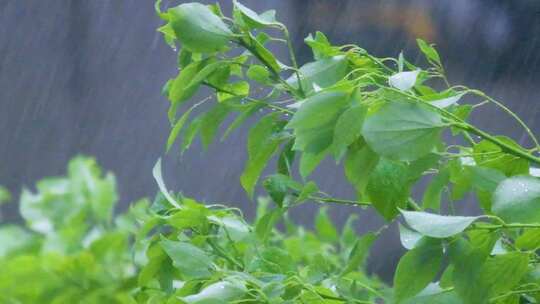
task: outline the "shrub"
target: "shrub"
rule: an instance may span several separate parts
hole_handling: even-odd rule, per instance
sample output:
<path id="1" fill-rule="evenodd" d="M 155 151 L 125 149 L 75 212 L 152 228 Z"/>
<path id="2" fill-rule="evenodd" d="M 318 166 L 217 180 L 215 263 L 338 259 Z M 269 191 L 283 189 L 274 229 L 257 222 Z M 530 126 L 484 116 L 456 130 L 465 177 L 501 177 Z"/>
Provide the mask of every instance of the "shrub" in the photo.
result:
<path id="1" fill-rule="evenodd" d="M 448 83 L 440 56 L 434 46 L 418 39 L 418 46 L 428 66 L 420 68 L 400 54 L 398 58 L 378 58 L 356 45 L 334 46 L 320 31 L 304 39 L 313 51 L 314 61 L 298 67 L 287 28 L 276 20 L 274 10 L 259 14 L 235 1 L 232 16 L 226 18 L 218 5 L 184 4 L 162 11 L 158 0 L 156 10 L 165 23 L 159 30 L 168 44 L 178 52 L 179 73 L 164 86 L 163 93 L 170 101 L 168 150 L 180 141 L 180 150 L 187 150 L 198 137 L 205 148 L 212 143 L 225 122 L 232 121 L 221 138 L 248 122 L 255 121 L 248 134 L 248 158 L 239 181 L 250 198 L 261 183 L 270 198 L 258 200 L 258 214 L 251 225 L 244 219 L 240 210 L 219 204 L 203 203 L 167 190 L 158 160 L 153 172 L 160 191 L 151 206 L 144 200 L 134 205 L 128 213 L 111 220 L 115 180 L 102 176 L 91 160 L 78 158 L 70 165 L 69 178 L 42 182 L 37 195 L 23 192 L 20 209 L 28 227 L 7 226 L 0 234 L 8 246 L 1 253 L 0 295 L 9 303 L 65 301 L 139 303 L 537 303 L 540 299 L 537 250 L 540 246 L 540 183 L 535 166 L 540 164 L 538 140 L 522 120 L 500 102 L 475 89 Z M 354 215 L 338 230 L 327 215 L 326 204 L 341 204 L 373 209 L 389 223 L 403 219 L 399 227 L 402 246 L 409 251 L 400 259 L 391 288 L 364 271 L 365 260 L 380 231 L 358 236 L 353 229 Z M 513 117 L 529 136 L 533 147 L 522 147 L 510 138 L 488 133 L 470 122 L 469 116 L 485 105 L 495 105 Z M 309 176 L 327 156 L 334 158 L 357 193 L 354 199 L 335 198 L 325 193 Z M 295 225 L 288 212 L 308 201 L 322 204 L 313 232 Z M 455 207 L 471 192 L 483 213 L 479 216 L 455 215 Z M 268 46 L 283 44 L 289 53 L 288 64 L 275 57 Z M 212 90 L 211 96 L 195 103 L 193 98 L 202 86 Z M 424 194 L 418 200 L 411 197 L 412 187 L 420 187 Z M 430 183 L 425 187 L 418 181 L 426 175 Z M 39 279 L 28 280 L 30 267 Z M 267 168 L 274 158 L 278 159 L 273 170 Z M 272 174 L 262 177 L 264 170 L 272 170 Z"/>

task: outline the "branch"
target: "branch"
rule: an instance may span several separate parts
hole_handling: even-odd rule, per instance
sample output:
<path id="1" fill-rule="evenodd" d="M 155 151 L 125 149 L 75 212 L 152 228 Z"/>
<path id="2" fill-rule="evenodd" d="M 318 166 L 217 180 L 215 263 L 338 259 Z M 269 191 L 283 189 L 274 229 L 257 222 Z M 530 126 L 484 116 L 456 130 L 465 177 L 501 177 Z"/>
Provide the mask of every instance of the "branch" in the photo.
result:
<path id="1" fill-rule="evenodd" d="M 540 145 L 537 139 L 525 122 L 518 116 L 512 111 L 503 104 L 500 102 L 482 92 L 478 90 L 467 90 L 471 93 L 481 97 L 492 103 L 493 103 L 502 109 L 506 112 L 518 122 L 524 129 L 533 142 L 535 146 L 536 149 L 540 148 Z"/>
<path id="2" fill-rule="evenodd" d="M 257 50 L 247 43 L 242 39 L 241 40 L 237 40 L 233 41 L 235 42 L 247 50 L 263 64 L 269 70 L 276 80 L 280 83 L 290 92 L 294 94 L 295 94 L 296 90 L 295 88 L 291 86 L 291 85 L 281 78 L 279 71 L 274 70 L 274 69 L 257 51 Z M 249 38 L 251 39 L 255 39 L 250 34 Z"/>
<path id="3" fill-rule="evenodd" d="M 521 229 L 525 228 L 532 229 L 540 229 L 540 224 L 527 224 L 516 223 L 512 224 L 484 224 L 480 225 L 474 224 L 471 228 L 475 230 L 489 230 L 508 229 Z"/>
<path id="4" fill-rule="evenodd" d="M 298 66 L 291 39 L 287 27 L 283 26 L 282 27 L 287 44 L 291 61 L 295 70 L 295 73 L 298 80 L 299 92 L 302 98 L 305 98 L 305 91 L 304 91 Z"/>
<path id="5" fill-rule="evenodd" d="M 530 293 L 540 293 L 540 288 L 533 288 L 535 289 L 531 289 L 517 290 L 511 291 L 499 296 L 489 299 L 489 302 L 492 303 L 496 302 L 501 299 L 514 295 L 518 295 Z"/>
<path id="6" fill-rule="evenodd" d="M 293 115 L 295 112 L 283 107 L 272 104 L 273 103 L 266 102 L 262 100 L 252 98 L 248 96 L 244 96 L 238 95 L 233 92 L 218 87 L 212 84 L 207 82 L 203 82 L 202 84 L 211 88 L 219 92 L 231 95 L 237 97 L 245 99 L 251 102 L 259 103 L 264 105 L 268 107 L 281 112 L 287 114 Z"/>
<path id="7" fill-rule="evenodd" d="M 476 135 L 488 141 L 493 143 L 498 146 L 504 151 L 520 158 L 528 160 L 540 166 L 540 158 L 533 155 L 527 152 L 521 148 L 517 148 L 508 144 L 504 142 L 484 131 L 466 122 L 452 113 L 444 109 L 436 107 L 430 103 L 423 100 L 414 95 L 412 95 L 396 89 L 388 87 L 382 87 L 384 88 L 400 94 L 416 102 L 420 103 L 429 107 L 436 111 L 442 115 L 455 121 L 451 124 L 455 127 Z"/>

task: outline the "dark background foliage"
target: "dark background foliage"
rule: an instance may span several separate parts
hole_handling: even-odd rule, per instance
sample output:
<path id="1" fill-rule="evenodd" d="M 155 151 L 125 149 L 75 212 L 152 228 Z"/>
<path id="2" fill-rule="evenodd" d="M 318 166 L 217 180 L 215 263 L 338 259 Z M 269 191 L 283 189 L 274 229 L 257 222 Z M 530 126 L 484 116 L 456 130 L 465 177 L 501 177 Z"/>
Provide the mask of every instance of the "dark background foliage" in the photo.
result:
<path id="1" fill-rule="evenodd" d="M 162 84 L 176 73 L 175 56 L 155 30 L 160 23 L 153 10 L 153 1 L 35 1 L 1 0 L 0 9 L 0 183 L 8 187 L 17 197 L 21 186 L 30 187 L 39 178 L 62 173 L 68 160 L 78 153 L 94 155 L 104 167 L 116 173 L 124 209 L 133 199 L 152 195 L 157 191 L 150 172 L 157 158 L 163 155 L 169 128 L 166 116 L 167 100 L 159 94 Z M 409 60 L 416 61 L 415 37 L 420 37 L 437 44 L 452 83 L 477 87 L 506 103 L 536 131 L 540 130 L 540 124 L 537 120 L 540 92 L 537 85 L 540 75 L 540 2 L 533 0 L 466 0 L 444 1 L 414 0 L 374 1 L 362 0 L 269 0 L 265 1 L 245 0 L 245 4 L 258 11 L 275 8 L 279 19 L 289 26 L 302 63 L 310 60 L 310 50 L 301 43 L 308 33 L 320 30 L 326 33 L 334 44 L 355 43 L 379 56 L 395 56 L 403 49 Z M 252 214 L 255 204 L 248 201 L 238 181 L 246 155 L 244 146 L 246 130 L 240 130 L 224 143 L 213 144 L 205 153 L 198 148 L 190 150 L 181 158 L 175 150 L 166 158 L 165 175 L 169 188 L 184 191 L 186 195 L 213 202 L 231 202 Z M 391 228 L 377 244 L 370 268 L 388 279 L 401 252 L 395 231 Z M 473 117 L 475 123 L 491 131 L 508 135 L 526 145 L 526 138 L 513 121 L 496 109 L 484 109 L 481 116 Z M 321 188 L 337 196 L 352 198 L 355 191 L 343 180 L 341 170 L 329 161 L 314 175 Z M 357 229 L 364 231 L 381 227 L 383 220 L 371 212 L 361 212 Z M 297 221 L 310 225 L 315 208 L 304 208 L 293 215 Z M 356 209 L 338 207 L 331 210 L 332 216 L 339 222 Z M 4 220 L 16 220 L 16 204 L 11 204 L 4 209 Z M 230 7 L 230 0 L 219 1 L 227 12 Z M 461 206 L 463 212 L 475 212 L 475 207 Z M 164 1 L 169 7 L 182 1 Z"/>

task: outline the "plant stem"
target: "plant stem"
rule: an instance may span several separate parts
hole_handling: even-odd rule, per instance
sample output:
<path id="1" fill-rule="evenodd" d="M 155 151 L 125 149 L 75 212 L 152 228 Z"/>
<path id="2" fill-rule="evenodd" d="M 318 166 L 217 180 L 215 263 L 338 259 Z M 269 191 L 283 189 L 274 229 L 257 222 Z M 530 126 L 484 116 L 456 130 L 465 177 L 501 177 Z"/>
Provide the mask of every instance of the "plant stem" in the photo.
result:
<path id="1" fill-rule="evenodd" d="M 282 28 L 287 44 L 291 61 L 295 70 L 296 78 L 297 76 L 298 82 L 299 92 L 302 98 L 305 98 L 305 92 L 302 84 L 301 77 L 294 50 L 288 29 L 286 28 L 288 27 L 283 26 Z"/>
<path id="2" fill-rule="evenodd" d="M 540 288 L 535 288 L 533 289 L 521 290 L 517 290 L 511 291 L 499 296 L 489 299 L 489 303 L 490 301 L 492 303 L 504 298 L 514 295 L 518 295 L 530 293 L 540 293 Z"/>
<path id="3" fill-rule="evenodd" d="M 531 130 L 523 120 L 507 107 L 505 105 L 491 97 L 487 95 L 481 91 L 477 90 L 469 90 L 467 91 L 471 93 L 481 97 L 493 103 L 502 109 L 506 112 L 518 122 L 524 129 L 533 142 L 535 146 L 536 149 L 540 148 L 540 145 L 537 139 Z"/>
<path id="4" fill-rule="evenodd" d="M 422 209 L 413 199 L 409 197 L 408 202 L 408 207 L 413 210 L 416 211 L 421 211 Z"/>
<path id="5" fill-rule="evenodd" d="M 262 100 L 252 98 L 248 96 L 242 96 L 238 95 L 233 92 L 215 86 L 210 83 L 206 82 L 203 82 L 203 84 L 219 92 L 220 92 L 231 95 L 236 97 L 243 98 L 251 102 L 253 102 L 263 104 L 268 107 L 281 112 L 284 113 L 292 115 L 294 114 L 294 111 L 292 111 L 286 108 L 279 106 L 273 104 Z"/>
<path id="6" fill-rule="evenodd" d="M 369 202 L 364 202 L 352 200 L 334 198 L 332 197 L 322 197 L 310 196 L 309 199 L 312 200 L 327 203 L 333 203 L 352 206 L 371 206 L 373 205 Z"/>
<path id="7" fill-rule="evenodd" d="M 343 205 L 366 207 L 372 206 L 371 202 L 356 201 L 356 200 L 341 199 L 332 197 L 309 196 L 308 199 L 315 201 L 326 203 L 333 203 Z M 407 205 L 408 209 L 418 211 L 422 210 L 422 208 L 418 205 L 410 198 L 408 199 Z"/>
<path id="8" fill-rule="evenodd" d="M 454 126 L 461 129 L 473 134 L 477 135 L 482 138 L 495 144 L 501 148 L 504 151 L 508 153 L 521 158 L 526 159 L 536 164 L 540 165 L 540 158 L 533 155 L 523 150 L 523 149 L 512 146 L 485 132 L 469 124 L 464 122 L 459 122 L 461 123 L 454 124 Z"/>
<path id="9" fill-rule="evenodd" d="M 476 135 L 484 139 L 493 143 L 498 146 L 504 151 L 520 158 L 526 159 L 540 166 L 540 158 L 533 155 L 520 148 L 515 147 L 508 144 L 502 141 L 486 132 L 481 130 L 470 124 L 461 119 L 452 113 L 444 109 L 439 108 L 421 99 L 414 95 L 409 94 L 393 88 L 384 87 L 384 88 L 400 94 L 412 100 L 408 100 L 406 101 L 420 103 L 425 105 L 440 113 L 440 114 L 453 120 L 454 120 L 453 126 L 455 127 Z"/>
<path id="10" fill-rule="evenodd" d="M 526 224 L 516 223 L 514 224 L 502 224 L 482 225 L 476 225 L 472 226 L 473 229 L 478 230 L 489 230 L 508 229 L 519 229 L 523 228 L 536 229 L 540 229 L 540 224 Z"/>
<path id="11" fill-rule="evenodd" d="M 220 256 L 229 262 L 237 267 L 238 269 L 242 270 L 245 268 L 244 267 L 241 263 L 237 261 L 233 258 L 228 255 L 216 244 L 215 244 L 213 240 L 209 238 L 210 239 L 207 239 L 208 244 L 212 247 L 218 256 Z"/>
<path id="12" fill-rule="evenodd" d="M 317 295 L 322 298 L 325 299 L 329 300 L 345 302 L 349 302 L 349 300 L 341 297 L 339 297 L 328 295 L 323 294 L 319 292 L 317 292 Z M 353 300 L 352 299 L 353 303 L 366 304 L 371 304 L 374 302 L 359 300 Z"/>
<path id="13" fill-rule="evenodd" d="M 239 45 L 243 47 L 247 50 L 263 64 L 268 69 L 278 82 L 279 82 L 290 92 L 294 94 L 297 90 L 294 88 L 288 83 L 284 80 L 283 80 L 279 74 L 279 71 L 276 71 L 259 53 L 256 49 L 242 39 L 237 41 L 236 41 Z M 250 39 L 254 40 L 255 38 L 251 36 L 251 33 L 249 36 Z"/>

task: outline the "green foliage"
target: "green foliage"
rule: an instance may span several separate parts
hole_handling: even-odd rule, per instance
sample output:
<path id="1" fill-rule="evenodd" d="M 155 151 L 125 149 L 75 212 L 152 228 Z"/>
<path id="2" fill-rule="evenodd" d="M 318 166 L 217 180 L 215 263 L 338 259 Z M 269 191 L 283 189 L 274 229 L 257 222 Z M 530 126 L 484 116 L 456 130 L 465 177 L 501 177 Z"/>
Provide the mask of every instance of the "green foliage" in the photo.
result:
<path id="1" fill-rule="evenodd" d="M 225 49 L 229 41 L 233 34 L 222 20 L 212 12 L 210 8 L 198 3 L 186 3 L 178 6 L 169 10 L 166 15 L 177 39 L 182 43 L 185 48 L 193 52 L 202 52 L 211 53 Z"/>
<path id="2" fill-rule="evenodd" d="M 500 304 L 540 302 L 539 250 L 540 246 L 540 185 L 538 174 L 540 144 L 526 124 L 502 104 L 480 91 L 448 83 L 441 58 L 435 47 L 419 39 L 418 46 L 428 65 L 416 67 L 401 54 L 396 58 L 377 58 L 356 45 L 334 46 L 323 33 L 308 36 L 304 41 L 313 51 L 313 61 L 298 67 L 288 30 L 276 18 L 274 10 L 259 14 L 234 0 L 232 17 L 225 16 L 218 5 L 184 4 L 162 11 L 158 0 L 155 11 L 165 24 L 158 29 L 167 44 L 178 50 L 178 72 L 161 90 L 170 102 L 168 117 L 172 129 L 165 148 L 171 152 L 178 141 L 182 152 L 198 141 L 206 148 L 218 137 L 224 139 L 233 131 L 248 124 L 247 160 L 239 181 L 250 198 L 264 188 L 270 198 L 259 198 L 256 219 L 248 222 L 239 210 L 219 204 L 205 204 L 166 189 L 159 160 L 152 172 L 160 191 L 151 205 L 143 199 L 122 215 L 112 215 L 117 200 L 114 176 L 102 173 L 92 159 L 79 157 L 70 162 L 67 177 L 40 180 L 35 193 L 24 189 L 19 203 L 24 225 L 0 225 L 0 303 L 273 303 L 389 303 Z M 391 288 L 364 270 L 373 244 L 382 230 L 399 220 L 400 240 L 407 253 L 400 259 Z M 535 146 L 524 148 L 508 137 L 491 134 L 468 122 L 470 114 L 492 103 L 517 120 Z M 309 177 L 326 157 L 333 157 L 358 196 L 351 199 L 331 197 Z M 341 226 L 331 221 L 329 203 L 372 209 L 389 223 L 378 231 L 358 236 L 354 230 L 355 213 Z M 288 212 L 309 201 L 324 205 L 314 219 L 314 231 L 296 225 Z M 466 197 L 475 197 L 481 216 L 455 215 L 455 204 L 471 203 Z M 290 58 L 277 58 L 267 45 L 285 46 Z M 211 95 L 198 102 L 191 99 L 205 87 Z M 10 200 L 10 195 L 0 187 L 0 203 Z M 411 194 L 420 192 L 421 204 Z"/>
<path id="3" fill-rule="evenodd" d="M 422 212 L 408 211 L 401 211 L 406 222 L 413 229 L 425 236 L 436 238 L 447 238 L 453 236 L 462 232 L 474 222 L 479 217 L 463 216 L 446 216 Z"/>
<path id="4" fill-rule="evenodd" d="M 425 288 L 434 280 L 440 269 L 443 257 L 443 250 L 441 241 L 427 238 L 421 240 L 417 246 L 405 254 L 401 259 L 397 267 L 394 279 L 395 299 L 398 303 L 405 299 L 409 298 L 416 295 Z"/>
<path id="5" fill-rule="evenodd" d="M 277 168 L 262 183 L 276 208 L 260 215 L 255 234 L 267 244 L 276 238 L 270 230 L 290 209 L 308 201 L 373 207 L 387 222 L 403 216 L 405 226 L 399 225 L 402 245 L 410 251 L 401 259 L 395 276 L 393 292 L 375 290 L 375 299 L 401 303 L 536 303 L 540 288 L 537 271 L 535 250 L 540 247 L 540 215 L 537 177 L 530 174 L 540 163 L 538 141 L 528 127 L 513 113 L 496 100 L 477 90 L 449 85 L 440 55 L 434 46 L 418 38 L 419 51 L 429 63 L 427 67 L 416 66 L 405 59 L 402 53 L 396 58 L 379 59 L 355 45 L 335 46 L 320 31 L 304 40 L 312 50 L 314 60 L 298 67 L 286 27 L 276 20 L 274 10 L 259 14 L 234 0 L 233 19 L 223 16 L 219 10 L 208 8 L 227 26 L 228 42 L 219 45 L 242 50 L 242 62 L 228 53 L 217 49 L 197 50 L 203 54 L 193 54 L 191 64 L 180 68 L 180 74 L 193 79 L 190 65 L 210 72 L 197 79 L 197 84 L 214 91 L 216 101 L 240 116 L 233 129 L 249 121 L 247 117 L 256 113 L 243 110 L 249 105 L 266 114 L 256 117 L 248 138 L 248 160 L 240 181 L 250 198 L 256 193 L 260 178 L 276 156 Z M 357 239 L 352 238 L 350 224 L 340 233 L 329 219 L 324 207 L 315 219 L 316 237 L 329 244 L 347 238 L 348 258 L 341 266 L 341 275 L 348 275 L 364 263 L 376 234 L 369 234 Z M 533 148 L 524 148 L 508 137 L 492 135 L 467 122 L 470 113 L 487 104 L 498 106 L 519 122 L 534 143 Z M 308 178 L 324 158 L 332 156 L 358 194 L 356 199 L 331 198 Z M 481 216 L 454 215 L 454 205 L 470 193 L 474 194 L 483 212 Z M 283 255 L 274 266 L 290 270 L 293 264 L 282 252 L 295 257 L 287 241 L 272 248 L 272 259 Z M 322 288 L 317 300 L 301 296 L 294 301 L 334 302 L 353 302 L 350 291 L 342 293 L 338 287 L 332 297 L 324 299 Z M 217 131 L 218 119 L 207 121 L 194 118 L 191 123 L 196 125 L 189 141 L 200 131 L 205 147 L 213 136 L 203 135 L 207 124 Z M 235 67 L 237 79 L 226 79 L 218 84 L 212 81 L 214 65 Z M 277 59 L 265 45 L 270 42 L 283 43 L 289 52 L 288 60 Z M 253 81 L 267 95 L 255 93 L 254 87 L 239 91 L 232 89 L 240 81 Z M 179 29 L 177 40 L 182 48 L 193 51 L 189 41 L 183 41 L 190 29 Z M 359 289 L 374 290 L 356 277 L 350 282 Z M 418 188 L 423 191 L 419 205 L 411 195 Z M 170 95 L 172 117 L 176 116 L 175 94 Z M 418 182 L 427 179 L 429 185 L 422 189 Z M 316 272 L 314 266 L 299 274 Z M 189 87 L 185 96 L 192 96 L 194 92 Z M 176 139 L 178 130 L 173 127 L 172 136 Z M 222 97 L 225 92 L 230 98 L 224 101 Z M 475 96 L 488 101 L 479 103 Z M 507 277 L 507 283 L 502 283 L 502 277 Z M 360 303 L 365 299 L 353 297 Z"/>
<path id="6" fill-rule="evenodd" d="M 132 257 L 131 236 L 138 228 L 133 215 L 144 209 L 146 204 L 144 200 L 133 205 L 129 212 L 112 218 L 112 211 L 117 199 L 114 177 L 110 173 L 103 175 L 92 158 L 77 157 L 70 162 L 67 177 L 47 178 L 38 182 L 36 193 L 24 189 L 20 201 L 20 211 L 26 225 L 18 226 L 7 224 L 0 226 L 0 241 L 2 245 L 0 252 L 0 303 L 132 303 L 130 293 L 134 287 L 135 265 Z"/>
<path id="7" fill-rule="evenodd" d="M 427 109 L 420 104 L 411 104 L 398 102 L 388 103 L 367 118 L 364 124 L 362 133 L 372 149 L 380 155 L 403 161 L 413 161 L 431 152 L 438 142 L 439 135 L 443 126 L 439 114 Z"/>
<path id="8" fill-rule="evenodd" d="M 300 303 L 309 299 L 352 299 L 371 300 L 387 288 L 376 279 L 369 279 L 360 267 L 368 253 L 369 247 L 376 235 L 361 238 L 355 245 L 340 242 L 339 233 L 324 211 L 317 216 L 316 232 L 309 232 L 291 223 L 279 208 L 272 209 L 260 208 L 255 222 L 251 225 L 244 221 L 239 211 L 225 206 L 206 206 L 181 195 L 175 197 L 178 208 L 163 208 L 163 197 L 158 197 L 151 209 L 154 217 L 159 216 L 163 222 L 153 226 L 152 232 L 147 237 L 147 264 L 143 267 L 139 281 L 144 283 L 137 299 L 143 303 L 155 299 L 165 303 L 178 299 L 187 303 L 229 303 L 234 301 L 253 303 Z M 282 234 L 276 230 L 277 223 L 287 221 L 288 232 Z M 182 226 L 177 224 L 179 219 L 185 219 L 197 213 L 197 221 L 184 221 Z M 367 284 L 374 290 L 360 288 L 351 283 L 356 280 L 360 283 Z M 339 286 L 339 290 L 332 290 L 328 286 Z M 171 284 L 179 287 L 170 289 Z M 261 201 L 261 206 L 267 205 Z"/>

